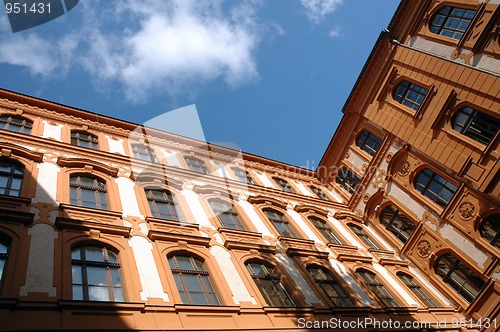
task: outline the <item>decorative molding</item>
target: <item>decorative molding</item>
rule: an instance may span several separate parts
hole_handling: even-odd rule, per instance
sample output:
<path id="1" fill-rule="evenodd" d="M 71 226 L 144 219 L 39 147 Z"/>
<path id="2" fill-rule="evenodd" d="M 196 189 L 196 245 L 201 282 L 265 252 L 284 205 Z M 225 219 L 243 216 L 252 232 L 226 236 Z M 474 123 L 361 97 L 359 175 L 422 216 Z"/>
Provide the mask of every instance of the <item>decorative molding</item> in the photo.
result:
<path id="1" fill-rule="evenodd" d="M 79 158 L 75 158 L 57 157 L 57 164 L 62 167 L 75 168 L 82 168 L 86 170 L 96 170 L 111 176 L 116 177 L 118 173 L 118 168 L 112 167 L 100 162 L 88 159 Z"/>
<path id="2" fill-rule="evenodd" d="M 459 205 L 458 209 L 458 213 L 460 218 L 467 221 L 472 219 L 476 214 L 477 209 L 475 205 L 472 202 L 468 201 L 464 201 Z"/>
<path id="3" fill-rule="evenodd" d="M 43 158 L 43 153 L 32 151 L 24 147 L 14 144 L 6 142 L 0 142 L 0 152 L 2 156 L 11 157 L 12 154 L 29 159 L 36 162 L 42 162 Z"/>
<path id="4" fill-rule="evenodd" d="M 130 227 L 120 226 L 121 225 L 108 224 L 97 222 L 82 220 L 73 219 L 69 218 L 58 217 L 56 219 L 55 226 L 61 229 L 67 229 L 89 231 L 91 236 L 96 237 L 95 230 L 103 233 L 110 234 L 120 235 L 127 238 L 130 237 L 131 229 Z"/>
<path id="5" fill-rule="evenodd" d="M 417 253 L 420 257 L 425 258 L 429 257 L 431 253 L 431 244 L 430 242 L 426 240 L 421 240 L 417 245 Z"/>

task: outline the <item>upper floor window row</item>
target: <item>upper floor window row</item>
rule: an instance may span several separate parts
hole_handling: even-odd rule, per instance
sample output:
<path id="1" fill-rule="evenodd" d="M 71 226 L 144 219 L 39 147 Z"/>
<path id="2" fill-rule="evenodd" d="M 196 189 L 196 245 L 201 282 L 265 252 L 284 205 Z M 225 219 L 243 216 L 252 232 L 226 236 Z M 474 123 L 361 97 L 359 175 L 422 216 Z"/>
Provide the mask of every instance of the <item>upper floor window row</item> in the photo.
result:
<path id="1" fill-rule="evenodd" d="M 409 239 L 416 227 L 416 224 L 407 217 L 407 216 L 392 205 L 388 205 L 381 213 L 380 218 L 380 223 L 388 230 L 398 238 L 402 243 L 406 243 Z"/>
<path id="2" fill-rule="evenodd" d="M 319 188 L 315 186 L 311 185 L 309 185 L 309 187 L 314 194 L 319 198 L 326 201 L 330 201 L 330 200 L 326 194 Z"/>
<path id="3" fill-rule="evenodd" d="M 438 258 L 435 265 L 435 271 L 438 276 L 468 302 L 471 303 L 479 293 L 486 283 L 483 279 L 459 259 L 451 253 L 446 253 Z"/>
<path id="4" fill-rule="evenodd" d="M 198 173 L 205 174 L 210 174 L 210 173 L 205 163 L 201 160 L 197 158 L 190 156 L 185 156 L 184 158 L 187 165 L 190 170 Z"/>
<path id="5" fill-rule="evenodd" d="M 343 188 L 351 194 L 355 193 L 357 186 L 361 183 L 361 179 L 350 170 L 345 167 L 342 167 L 338 172 L 336 178 L 336 182 Z"/>
<path id="6" fill-rule="evenodd" d="M 417 190 L 423 195 L 438 205 L 444 207 L 449 203 L 457 189 L 455 185 L 451 183 L 438 174 L 434 172 L 428 168 L 425 168 L 417 174 L 414 185 Z"/>
<path id="7" fill-rule="evenodd" d="M 17 163 L 8 159 L 0 160 L 0 194 L 3 195 L 19 197 L 24 174 L 24 167 Z"/>
<path id="8" fill-rule="evenodd" d="M 134 158 L 136 158 L 144 161 L 153 162 L 157 162 L 157 159 L 155 153 L 153 149 L 145 145 L 141 144 L 131 144 L 133 154 Z"/>
<path id="9" fill-rule="evenodd" d="M 97 150 L 99 147 L 98 140 L 97 136 L 95 136 L 86 132 L 80 131 L 71 131 L 71 144 L 74 145 Z"/>
<path id="10" fill-rule="evenodd" d="M 496 135 L 500 128 L 500 120 L 494 117 L 467 106 L 460 109 L 454 116 L 452 122 L 452 128 L 456 131 L 477 141 L 485 145 L 488 145 Z"/>
<path id="11" fill-rule="evenodd" d="M 283 192 L 294 193 L 296 193 L 292 186 L 285 180 L 281 178 L 277 177 L 273 177 L 273 179 L 278 185 Z"/>
<path id="12" fill-rule="evenodd" d="M 240 168 L 234 167 L 235 168 L 231 168 L 233 172 L 236 176 L 240 182 L 246 183 L 248 184 L 255 185 L 255 182 L 247 171 Z"/>
<path id="13" fill-rule="evenodd" d="M 15 132 L 27 134 L 30 134 L 33 126 L 33 122 L 32 121 L 19 116 L 8 115 L 0 116 L 0 129 L 4 129 Z"/>
<path id="14" fill-rule="evenodd" d="M 393 99 L 401 104 L 410 108 L 416 111 L 419 109 L 425 98 L 429 90 L 411 82 L 404 80 L 396 86 L 393 92 Z"/>
<path id="15" fill-rule="evenodd" d="M 496 213 L 489 216 L 482 222 L 480 229 L 481 237 L 487 241 L 496 248 L 500 249 L 500 214 Z"/>
<path id="16" fill-rule="evenodd" d="M 361 149 L 365 151 L 371 155 L 372 156 L 374 156 L 380 147 L 382 142 L 382 139 L 376 135 L 369 131 L 365 129 L 357 136 L 356 141 L 356 145 Z"/>
<path id="17" fill-rule="evenodd" d="M 106 210 L 108 209 L 107 198 L 107 191 L 105 182 L 95 177 L 84 175 L 76 175 L 70 177 L 70 203 L 73 205 Z"/>
<path id="18" fill-rule="evenodd" d="M 441 35 L 455 39 L 460 40 L 465 32 L 469 26 L 476 13 L 476 10 L 469 10 L 461 8 L 447 6 L 440 9 L 433 17 L 430 24 L 430 32 Z"/>

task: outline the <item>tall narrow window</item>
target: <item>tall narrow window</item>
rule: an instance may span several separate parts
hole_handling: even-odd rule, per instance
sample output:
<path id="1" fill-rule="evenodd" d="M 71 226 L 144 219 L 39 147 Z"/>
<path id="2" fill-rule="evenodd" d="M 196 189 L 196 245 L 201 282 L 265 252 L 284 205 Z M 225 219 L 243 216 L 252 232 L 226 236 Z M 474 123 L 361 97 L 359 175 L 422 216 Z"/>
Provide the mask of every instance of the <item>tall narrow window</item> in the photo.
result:
<path id="1" fill-rule="evenodd" d="M 282 179 L 278 177 L 273 177 L 273 179 L 278 185 L 283 192 L 294 193 L 295 193 L 295 191 L 286 180 Z"/>
<path id="2" fill-rule="evenodd" d="M 0 160 L 0 194 L 5 195 L 18 197 L 19 196 L 23 179 L 24 169 L 22 166 L 10 160 Z"/>
<path id="3" fill-rule="evenodd" d="M 435 270 L 437 275 L 467 301 L 470 303 L 474 300 L 484 286 L 485 285 L 485 281 L 460 260 L 452 254 L 446 253 L 438 258 L 435 265 Z"/>
<path id="4" fill-rule="evenodd" d="M 357 187 L 361 181 L 361 179 L 351 171 L 345 167 L 342 167 L 338 172 L 336 177 L 336 181 L 340 186 L 351 194 L 355 192 Z"/>
<path id="5" fill-rule="evenodd" d="M 414 110 L 418 110 L 428 92 L 428 90 L 415 84 L 405 80 L 400 83 L 393 91 L 393 98 L 401 104 L 406 106 Z"/>
<path id="6" fill-rule="evenodd" d="M 84 207 L 95 208 L 104 210 L 108 209 L 107 200 L 107 192 L 105 183 L 97 178 L 81 175 L 71 176 L 70 181 L 70 204 Z"/>
<path id="7" fill-rule="evenodd" d="M 366 283 L 379 300 L 387 307 L 400 307 L 400 305 L 391 293 L 387 290 L 385 286 L 382 282 L 378 280 L 377 276 L 372 272 L 365 270 L 361 269 L 356 272 Z"/>
<path id="8" fill-rule="evenodd" d="M 73 300 L 98 301 L 111 301 L 122 302 L 125 300 L 120 275 L 120 265 L 117 258 L 117 254 L 104 247 L 82 246 L 73 249 L 71 254 L 72 262 L 72 274 L 73 296 Z"/>
<path id="9" fill-rule="evenodd" d="M 149 206 L 153 217 L 163 219 L 170 220 L 179 221 L 179 217 L 174 198 L 171 192 L 167 190 L 157 189 L 145 189 L 145 191 Z"/>
<path id="10" fill-rule="evenodd" d="M 350 299 L 343 290 L 335 279 L 327 271 L 322 268 L 314 266 L 309 266 L 311 267 L 307 267 L 308 272 L 311 274 L 315 281 L 321 288 L 325 293 L 334 305 L 336 307 L 354 307 L 354 305 Z"/>
<path id="11" fill-rule="evenodd" d="M 359 226 L 352 224 L 348 224 L 349 228 L 370 248 L 375 249 L 380 249 L 380 248 L 365 232 L 363 228 Z"/>
<path id="12" fill-rule="evenodd" d="M 397 273 L 397 275 L 402 282 L 428 307 L 435 307 L 439 306 L 436 303 L 429 295 L 420 285 L 416 283 L 413 277 L 407 274 L 403 273 Z"/>
<path id="13" fill-rule="evenodd" d="M 203 262 L 191 256 L 175 255 L 168 258 L 169 265 L 173 275 L 177 289 L 184 304 L 207 305 L 220 305 L 220 302 L 210 279 L 209 273 L 205 268 Z"/>
<path id="14" fill-rule="evenodd" d="M 382 142 L 382 139 L 374 134 L 367 130 L 364 130 L 357 136 L 356 141 L 356 145 L 361 149 L 365 151 L 371 155 L 372 156 L 374 156 L 380 147 Z"/>
<path id="15" fill-rule="evenodd" d="M 253 185 L 256 183 L 254 181 L 247 171 L 240 168 L 235 168 L 237 167 L 233 168 L 232 169 L 233 173 L 235 174 L 239 181 L 245 183 Z"/>
<path id="16" fill-rule="evenodd" d="M 330 200 L 326 194 L 319 188 L 315 186 L 311 185 L 309 185 L 309 187 L 314 194 L 319 198 L 326 201 L 330 201 Z"/>
<path id="17" fill-rule="evenodd" d="M 338 244 L 342 244 L 342 243 L 325 221 L 319 218 L 313 216 L 309 216 L 308 219 L 318 230 L 327 240 L 329 243 Z"/>
<path id="18" fill-rule="evenodd" d="M 460 40 L 467 29 L 472 20 L 476 13 L 476 11 L 453 7 L 446 6 L 439 10 L 434 16 L 431 21 L 430 28 L 431 32 L 441 35 Z"/>
<path id="19" fill-rule="evenodd" d="M 251 276 L 268 305 L 274 307 L 294 307 L 295 305 L 290 296 L 281 282 L 280 278 L 277 276 L 273 267 L 269 265 L 256 262 L 251 263 L 247 263 L 246 266 Z"/>
<path id="20" fill-rule="evenodd" d="M 157 162 L 157 159 L 155 153 L 153 149 L 142 144 L 131 144 L 134 158 L 150 162 Z"/>
<path id="21" fill-rule="evenodd" d="M 220 223 L 223 228 L 227 228 L 229 229 L 245 231 L 246 229 L 243 224 L 239 217 L 237 212 L 232 204 L 222 200 L 216 199 L 210 199 L 209 202 Z"/>
<path id="22" fill-rule="evenodd" d="M 500 214 L 492 214 L 483 221 L 481 225 L 480 231 L 482 238 L 489 242 L 493 246 L 500 249 Z"/>
<path id="23" fill-rule="evenodd" d="M 284 237 L 295 238 L 299 238 L 296 232 L 289 222 L 281 212 L 271 209 L 265 209 L 264 212 L 268 218 L 273 224 L 280 234 L 280 235 Z"/>
<path id="24" fill-rule="evenodd" d="M 443 178 L 439 175 L 431 170 L 427 168 L 417 174 L 415 182 L 415 188 L 425 196 L 440 206 L 445 207 L 449 202 L 452 198 L 457 189 L 457 187 Z"/>
<path id="25" fill-rule="evenodd" d="M 9 252 L 10 242 L 0 234 L 0 291 L 2 290 L 2 286 L 4 278 L 7 262 Z"/>
<path id="26" fill-rule="evenodd" d="M 98 138 L 95 136 L 85 132 L 77 131 L 71 131 L 71 144 L 74 145 L 98 150 Z"/>
<path id="27" fill-rule="evenodd" d="M 189 156 L 184 157 L 189 169 L 192 171 L 203 174 L 208 174 L 210 173 L 208 169 L 203 161 L 197 158 Z"/>
<path id="28" fill-rule="evenodd" d="M 381 224 L 385 226 L 385 228 L 395 235 L 401 242 L 406 243 L 417 226 L 405 215 L 392 205 L 388 205 L 382 212 L 380 216 L 380 220 Z"/>
<path id="29" fill-rule="evenodd" d="M 485 145 L 488 145 L 496 135 L 500 127 L 500 120 L 470 107 L 464 107 L 457 112 L 454 117 L 452 123 L 452 128 L 460 133 L 473 139 Z"/>
<path id="30" fill-rule="evenodd" d="M 15 116 L 3 115 L 5 116 L 0 116 L 0 129 L 4 129 L 15 132 L 27 134 L 30 134 L 33 124 L 33 122 L 27 119 L 21 117 Z"/>

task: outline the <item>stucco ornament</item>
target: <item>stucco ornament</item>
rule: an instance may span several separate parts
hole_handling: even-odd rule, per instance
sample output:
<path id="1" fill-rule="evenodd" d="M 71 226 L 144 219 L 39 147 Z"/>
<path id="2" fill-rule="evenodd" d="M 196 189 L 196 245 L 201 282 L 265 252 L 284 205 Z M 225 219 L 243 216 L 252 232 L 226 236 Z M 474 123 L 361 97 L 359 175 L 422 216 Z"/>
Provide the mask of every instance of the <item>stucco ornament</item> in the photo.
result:
<path id="1" fill-rule="evenodd" d="M 472 202 L 466 201 L 462 203 L 461 203 L 458 210 L 459 214 L 459 217 L 464 220 L 469 220 L 473 218 L 476 212 L 476 207 Z"/>
<path id="2" fill-rule="evenodd" d="M 406 161 L 402 163 L 398 172 L 400 175 L 405 176 L 409 174 L 411 169 L 411 165 L 409 161 Z"/>
<path id="3" fill-rule="evenodd" d="M 425 258 L 429 256 L 431 252 L 431 246 L 430 242 L 426 240 L 423 240 L 418 243 L 417 248 L 418 255 L 423 258 Z"/>

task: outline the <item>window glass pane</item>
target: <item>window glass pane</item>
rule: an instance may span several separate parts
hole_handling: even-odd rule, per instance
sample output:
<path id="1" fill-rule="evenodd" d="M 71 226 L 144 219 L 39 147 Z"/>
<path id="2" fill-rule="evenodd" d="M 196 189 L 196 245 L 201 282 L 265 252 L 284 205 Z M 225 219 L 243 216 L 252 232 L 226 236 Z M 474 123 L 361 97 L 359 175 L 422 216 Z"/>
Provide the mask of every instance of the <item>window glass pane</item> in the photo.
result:
<path id="1" fill-rule="evenodd" d="M 88 261 L 93 261 L 104 262 L 104 256 L 103 258 L 102 248 L 94 247 L 86 247 L 85 250 L 85 259 Z"/>
<path id="2" fill-rule="evenodd" d="M 106 274 L 106 270 L 102 268 L 98 267 L 87 267 L 87 276 L 88 284 L 91 285 L 98 285 L 103 286 L 107 285 Z"/>
<path id="3" fill-rule="evenodd" d="M 124 302 L 125 300 L 124 293 L 122 288 L 119 288 L 115 287 L 114 289 L 113 287 L 115 301 L 118 302 Z"/>
<path id="4" fill-rule="evenodd" d="M 72 278 L 73 284 L 82 284 L 82 270 L 81 266 L 72 266 Z"/>
<path id="5" fill-rule="evenodd" d="M 110 301 L 109 292 L 109 291 L 107 287 L 91 286 L 88 287 L 89 291 L 89 300 L 92 301 Z"/>
<path id="6" fill-rule="evenodd" d="M 72 295 L 74 300 L 83 300 L 83 286 L 73 285 L 72 290 Z"/>

